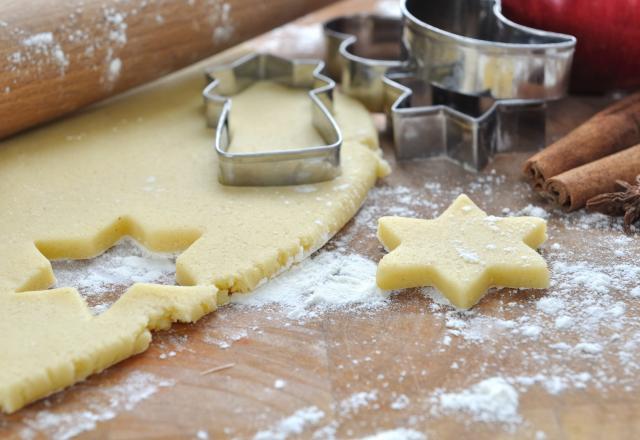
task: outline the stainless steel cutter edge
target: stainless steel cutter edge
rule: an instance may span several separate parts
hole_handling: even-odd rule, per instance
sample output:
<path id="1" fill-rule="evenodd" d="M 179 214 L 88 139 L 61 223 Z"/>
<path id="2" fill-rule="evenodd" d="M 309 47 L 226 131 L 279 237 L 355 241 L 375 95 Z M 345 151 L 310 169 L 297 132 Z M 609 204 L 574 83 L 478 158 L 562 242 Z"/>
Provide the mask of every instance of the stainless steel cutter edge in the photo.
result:
<path id="1" fill-rule="evenodd" d="M 488 92 L 494 99 L 558 99 L 566 95 L 570 70 L 576 41 L 575 36 L 541 30 L 520 25 L 508 19 L 502 14 L 500 0 L 445 0 L 425 2 L 420 0 L 401 0 L 401 11 L 405 23 L 403 42 L 413 61 L 414 68 L 423 79 L 436 83 L 441 87 L 461 93 L 476 94 Z M 435 21 L 442 15 L 446 16 L 446 6 L 456 12 L 455 19 L 448 23 L 449 29 L 461 25 L 456 20 L 472 19 L 478 28 L 489 27 L 491 31 L 491 39 L 463 35 L 429 24 L 423 14 L 433 13 L 429 18 Z M 429 66 L 424 64 L 428 58 Z"/>
<path id="2" fill-rule="evenodd" d="M 510 151 L 530 151 L 540 148 L 545 142 L 546 104 L 545 100 L 527 100 L 515 99 L 494 101 L 492 105 L 478 116 L 473 116 L 445 105 L 411 106 L 410 101 L 414 94 L 413 90 L 397 81 L 398 77 L 407 74 L 402 72 L 391 72 L 382 77 L 385 88 L 385 104 L 389 110 L 388 114 L 391 123 L 396 156 L 399 160 L 418 158 L 445 157 L 472 171 L 478 171 L 484 168 L 495 154 Z M 525 118 L 531 131 L 523 133 L 522 128 Z"/>
<path id="3" fill-rule="evenodd" d="M 388 70 L 395 69 L 408 68 L 409 64 L 407 60 L 397 59 L 382 59 L 366 58 L 352 53 L 350 49 L 358 42 L 359 36 L 348 33 L 345 28 L 354 28 L 372 34 L 378 34 L 380 29 L 391 29 L 379 39 L 398 43 L 399 49 L 402 30 L 402 21 L 397 18 L 371 14 L 357 14 L 349 16 L 343 16 L 325 22 L 323 29 L 325 38 L 327 74 L 335 80 L 341 82 L 341 88 L 343 92 L 361 101 L 371 112 L 384 112 L 384 87 L 382 78 Z"/>
<path id="4" fill-rule="evenodd" d="M 401 27 L 401 20 L 382 16 L 359 14 L 354 16 L 340 17 L 325 23 L 325 34 L 327 41 L 328 70 L 336 77 L 342 77 L 342 88 L 344 92 L 364 102 L 371 111 L 387 112 L 393 133 L 396 156 L 399 160 L 442 156 L 450 159 L 468 169 L 476 171 L 482 169 L 494 154 L 512 150 L 527 151 L 541 147 L 545 140 L 545 100 L 532 100 L 516 99 L 496 101 L 481 115 L 474 117 L 444 105 L 413 106 L 407 105 L 413 95 L 413 91 L 395 80 L 400 76 L 413 75 L 410 62 L 406 60 L 369 59 L 352 54 L 349 50 L 357 41 L 357 37 L 338 30 L 344 22 L 352 21 L 366 27 L 368 32 L 383 23 Z M 518 125 L 523 116 L 540 129 L 523 136 L 510 128 Z M 363 85 L 357 85 L 358 81 L 364 81 Z"/>
<path id="5" fill-rule="evenodd" d="M 209 83 L 203 91 L 207 123 L 211 127 L 216 127 L 214 146 L 218 157 L 219 170 L 218 179 L 224 185 L 251 186 L 293 185 L 319 182 L 332 179 L 340 175 L 340 151 L 343 140 L 341 131 L 333 115 L 333 92 L 335 88 L 335 82 L 321 73 L 325 64 L 320 60 L 288 59 L 269 54 L 250 54 L 228 64 L 206 69 L 206 76 Z M 230 141 L 229 120 L 232 104 L 232 95 L 261 80 L 269 80 L 293 87 L 302 87 L 310 89 L 308 94 L 312 102 L 312 119 L 314 126 L 326 141 L 326 145 L 293 149 L 285 148 L 267 152 L 251 153 L 234 153 L 228 151 Z"/>
<path id="6" fill-rule="evenodd" d="M 351 53 L 349 49 L 357 43 L 357 36 L 342 31 L 342 28 L 354 27 L 360 32 L 359 27 L 364 28 L 365 33 L 375 34 L 376 27 L 385 22 L 392 26 L 401 27 L 401 20 L 373 15 L 357 15 L 335 19 L 325 23 L 325 35 L 327 42 L 328 68 L 335 78 L 341 76 L 343 81 L 342 87 L 346 93 L 361 100 L 373 111 L 386 111 L 389 115 L 393 131 L 397 158 L 403 159 L 444 155 L 466 167 L 475 170 L 483 168 L 495 153 L 513 150 L 526 151 L 542 147 L 545 142 L 545 99 L 505 99 L 495 102 L 479 116 L 472 116 L 443 105 L 410 106 L 412 90 L 384 76 L 390 71 L 402 71 L 406 73 L 415 70 L 415 61 L 364 58 Z M 493 7 L 493 14 L 513 27 L 561 39 L 560 43 L 534 45 L 536 49 L 555 50 L 568 48 L 572 51 L 575 44 L 574 37 L 526 28 L 509 21 L 501 15 L 498 2 Z M 460 37 L 468 42 L 486 45 L 486 41 Z M 539 129 L 523 134 L 525 124 Z M 510 44 L 512 48 L 530 48 L 530 45 Z M 385 35 L 377 35 L 372 39 L 385 41 Z M 498 46 L 510 46 L 501 42 Z M 406 10 L 406 0 L 402 6 Z M 562 91 L 566 90 L 566 83 Z"/>

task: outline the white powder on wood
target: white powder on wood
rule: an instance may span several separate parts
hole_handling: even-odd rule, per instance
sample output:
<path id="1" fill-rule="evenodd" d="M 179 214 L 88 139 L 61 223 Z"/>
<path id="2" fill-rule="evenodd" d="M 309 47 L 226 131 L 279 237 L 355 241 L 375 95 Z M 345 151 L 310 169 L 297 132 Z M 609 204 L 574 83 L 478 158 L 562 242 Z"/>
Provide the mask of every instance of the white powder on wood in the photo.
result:
<path id="1" fill-rule="evenodd" d="M 116 81 L 120 75 L 121 70 L 122 66 L 122 62 L 119 58 L 115 58 L 109 62 L 107 70 L 107 81 L 112 83 Z"/>
<path id="2" fill-rule="evenodd" d="M 425 440 L 426 436 L 419 432 L 411 429 L 401 428 L 379 432 L 373 435 L 362 438 L 361 440 Z"/>
<path id="3" fill-rule="evenodd" d="M 402 410 L 408 407 L 410 403 L 410 400 L 406 395 L 402 394 L 396 398 L 390 405 L 391 409 L 396 410 Z"/>
<path id="4" fill-rule="evenodd" d="M 244 328 L 225 327 L 221 328 L 215 328 L 211 330 L 207 329 L 203 337 L 203 341 L 208 344 L 215 345 L 222 349 L 226 349 L 231 347 L 233 343 L 248 337 L 248 331 Z"/>
<path id="5" fill-rule="evenodd" d="M 323 411 L 313 405 L 299 410 L 290 416 L 281 420 L 274 426 L 267 430 L 258 432 L 254 437 L 254 440 L 284 440 L 293 436 L 302 434 L 306 429 L 315 425 L 323 419 L 325 415 Z"/>
<path id="6" fill-rule="evenodd" d="M 221 44 L 229 40 L 233 35 L 235 28 L 231 20 L 230 12 L 232 8 L 230 3 L 214 2 L 216 3 L 211 4 L 212 8 L 211 14 L 208 21 L 213 25 L 213 41 L 218 44 Z"/>
<path id="7" fill-rule="evenodd" d="M 37 68 L 50 63 L 57 65 L 60 69 L 60 73 L 63 74 L 69 65 L 69 60 L 61 46 L 56 40 L 52 32 L 42 32 L 24 37 L 21 41 L 22 46 L 24 46 L 24 50 L 12 53 L 7 59 L 12 65 L 11 71 L 23 66 L 23 62 L 27 66 L 34 66 Z"/>
<path id="8" fill-rule="evenodd" d="M 520 421 L 518 410 L 519 395 L 515 388 L 499 376 L 485 380 L 465 390 L 456 393 L 436 392 L 434 401 L 435 409 L 439 409 L 445 412 L 463 412 L 469 414 L 475 421 L 488 422 L 514 423 Z"/>
<path id="9" fill-rule="evenodd" d="M 538 309 L 548 314 L 554 314 L 562 310 L 565 305 L 563 300 L 559 298 L 553 297 L 544 297 L 538 300 L 536 305 Z"/>
<path id="10" fill-rule="evenodd" d="M 289 318 L 302 320 L 315 317 L 324 312 L 348 307 L 373 308 L 386 304 L 387 293 L 378 288 L 375 281 L 376 265 L 373 261 L 359 255 L 325 251 L 312 258 L 308 259 L 248 294 L 234 294 L 231 298 L 232 303 L 260 307 L 271 304 L 276 304 L 285 310 Z"/>
<path id="11" fill-rule="evenodd" d="M 549 214 L 544 208 L 536 206 L 530 204 L 525 207 L 516 213 L 514 214 L 517 216 L 530 216 L 537 217 L 545 219 L 549 218 Z"/>
<path id="12" fill-rule="evenodd" d="M 22 40 L 22 44 L 26 46 L 37 47 L 45 47 L 51 44 L 53 44 L 54 40 L 52 32 L 42 32 L 44 33 L 35 34 L 28 37 Z"/>
<path id="13" fill-rule="evenodd" d="M 69 439 L 78 435 L 83 432 L 95 429 L 97 423 L 113 419 L 123 411 L 131 411 L 140 403 L 154 394 L 161 388 L 172 386 L 174 381 L 162 379 L 152 374 L 138 371 L 128 376 L 123 382 L 112 386 L 95 387 L 90 390 L 91 395 L 82 400 L 82 408 L 69 412 L 61 412 L 54 409 L 39 411 L 34 417 L 27 417 L 22 420 L 25 425 L 20 434 L 23 439 L 31 439 L 39 435 L 62 440 Z"/>
<path id="14" fill-rule="evenodd" d="M 106 310 L 119 296 L 125 288 L 135 283 L 144 283 L 175 284 L 175 254 L 159 254 L 150 252 L 130 238 L 124 238 L 104 253 L 95 258 L 84 260 L 62 260 L 52 261 L 52 267 L 57 280 L 54 287 L 75 287 L 88 302 L 90 307 L 94 313 L 100 313 Z M 120 291 L 114 292 L 117 287 Z"/>
<path id="15" fill-rule="evenodd" d="M 338 407 L 341 415 L 347 415 L 351 413 L 357 413 L 361 408 L 366 407 L 372 402 L 376 401 L 378 397 L 378 390 L 371 390 L 373 391 L 355 393 L 344 399 L 339 402 Z"/>

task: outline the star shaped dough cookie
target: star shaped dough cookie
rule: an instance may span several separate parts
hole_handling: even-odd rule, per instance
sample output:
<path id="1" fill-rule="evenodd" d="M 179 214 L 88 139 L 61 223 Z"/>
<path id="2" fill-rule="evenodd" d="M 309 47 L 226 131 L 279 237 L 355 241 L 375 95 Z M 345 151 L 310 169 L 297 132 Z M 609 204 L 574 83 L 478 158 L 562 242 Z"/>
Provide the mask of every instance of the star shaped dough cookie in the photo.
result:
<path id="1" fill-rule="evenodd" d="M 457 307 L 468 308 L 476 304 L 491 286 L 519 288 L 546 288 L 549 284 L 549 273 L 546 262 L 535 250 L 546 240 L 546 221 L 536 217 L 509 217 L 503 218 L 488 216 L 463 194 L 438 218 L 431 220 L 397 217 L 383 217 L 379 219 L 378 238 L 389 252 L 379 263 L 377 274 L 378 287 L 387 290 L 425 286 L 435 286 Z"/>

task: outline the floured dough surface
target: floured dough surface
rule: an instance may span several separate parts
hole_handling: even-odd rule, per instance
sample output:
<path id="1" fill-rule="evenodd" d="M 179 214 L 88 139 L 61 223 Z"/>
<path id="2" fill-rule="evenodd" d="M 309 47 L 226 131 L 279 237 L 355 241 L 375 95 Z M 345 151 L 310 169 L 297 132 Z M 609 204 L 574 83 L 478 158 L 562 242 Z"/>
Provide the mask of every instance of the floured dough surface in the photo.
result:
<path id="1" fill-rule="evenodd" d="M 261 188 L 227 187 L 218 184 L 212 131 L 205 126 L 201 96 L 203 66 L 197 66 L 123 98 L 77 116 L 12 139 L 0 144 L 0 270 L 0 406 L 7 413 L 147 348 L 151 330 L 168 327 L 172 321 L 194 321 L 224 301 L 228 292 L 252 290 L 259 282 L 322 245 L 354 215 L 378 177 L 387 173 L 387 166 L 380 160 L 375 129 L 364 107 L 342 96 L 336 102 L 336 115 L 345 135 L 342 156 L 342 176 L 332 181 L 306 186 Z M 177 259 L 176 277 L 180 287 L 135 284 L 105 313 L 94 318 L 75 289 L 67 288 L 44 291 L 55 282 L 49 259 L 88 258 L 98 255 L 127 234 L 154 251 L 184 251 Z M 312 105 L 305 90 L 283 91 L 271 84 L 259 84 L 244 91 L 232 108 L 232 130 L 237 146 L 298 145 L 319 140 L 309 123 Z M 255 109 L 269 101 L 272 111 L 254 117 Z M 274 95 L 287 97 L 272 103 Z"/>
<path id="2" fill-rule="evenodd" d="M 312 123 L 312 116 L 309 110 L 311 103 L 309 99 L 300 99 L 300 90 L 268 82 L 261 82 L 253 85 L 247 90 L 232 100 L 232 110 L 229 120 L 230 124 L 231 140 L 229 151 L 234 152 L 257 152 L 270 149 L 293 149 L 323 145 L 324 141 L 318 132 L 308 128 Z M 253 121 L 250 129 L 246 129 L 246 121 Z M 290 117 L 292 112 L 298 116 L 294 120 Z M 288 133 L 283 141 L 283 132 Z M 255 99 L 258 93 L 261 99 Z"/>

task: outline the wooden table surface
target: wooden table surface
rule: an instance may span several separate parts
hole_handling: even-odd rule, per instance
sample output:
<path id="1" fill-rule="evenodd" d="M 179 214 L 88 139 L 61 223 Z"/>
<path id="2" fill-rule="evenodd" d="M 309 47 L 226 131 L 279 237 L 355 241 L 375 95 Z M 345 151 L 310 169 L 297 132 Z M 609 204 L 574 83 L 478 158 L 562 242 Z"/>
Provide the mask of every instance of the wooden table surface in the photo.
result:
<path id="1" fill-rule="evenodd" d="M 334 430 L 336 438 L 355 438 L 401 427 L 424 432 L 431 438 L 548 438 L 553 439 L 640 438 L 640 404 L 637 347 L 624 362 L 613 352 L 589 358 L 572 355 L 556 356 L 550 345 L 559 334 L 551 330 L 548 337 L 526 339 L 506 331 L 474 343 L 455 333 L 447 323 L 453 316 L 468 322 L 499 318 L 513 321 L 534 314 L 537 302 L 547 291 L 492 291 L 469 315 L 460 314 L 413 289 L 394 294 L 387 305 L 369 312 L 335 311 L 301 322 L 287 318 L 277 307 L 257 309 L 228 305 L 192 325 L 175 325 L 171 330 L 155 334 L 151 349 L 46 400 L 34 404 L 10 416 L 0 416 L 0 433 L 8 438 L 61 436 L 80 423 L 96 423 L 95 429 L 78 429 L 79 438 L 196 438 L 240 438 L 252 438 L 256 432 L 267 430 L 302 408 L 316 406 L 326 414 L 321 421 L 308 425 L 297 438 L 307 438 Z M 505 207 L 514 213 L 530 204 L 549 208 L 550 241 L 542 253 L 553 261 L 552 243 L 567 252 L 562 255 L 585 256 L 601 262 L 616 261 L 607 245 L 622 235 L 616 222 L 613 227 L 583 227 L 590 218 L 582 214 L 566 215 L 552 210 L 531 194 L 519 175 L 525 154 L 509 154 L 498 157 L 482 174 L 472 174 L 444 160 L 423 160 L 395 164 L 388 136 L 382 134 L 382 142 L 394 172 L 378 184 L 357 216 L 327 245 L 327 249 L 340 248 L 378 261 L 385 253 L 375 238 L 375 219 L 384 214 L 406 211 L 428 219 L 440 213 L 460 190 L 466 192 L 488 213 L 500 215 Z M 458 391 L 493 376 L 513 377 L 555 372 L 560 376 L 571 367 L 575 371 L 587 371 L 593 379 L 580 386 L 569 386 L 554 394 L 539 384 L 518 387 L 520 423 L 486 423 L 471 420 L 466 413 L 437 413 L 433 401 L 438 389 Z M 328 8 L 252 44 L 288 55 L 308 55 L 317 52 L 318 45 L 290 37 L 332 15 L 389 7 L 390 2 L 351 1 Z M 550 105 L 548 135 L 551 140 L 563 134 L 609 102 L 604 98 L 573 97 Z M 119 400 L 113 391 L 140 371 L 171 382 L 138 401 Z M 639 315 L 637 301 L 621 292 L 620 301 L 625 304 L 628 327 L 618 330 L 618 340 L 638 342 L 640 333 L 634 321 Z M 360 392 L 375 396 L 360 407 L 344 405 Z M 575 345 L 585 334 L 570 333 L 563 341 Z M 632 262 L 639 249 L 633 240 L 626 245 Z M 391 404 L 404 394 L 406 406 L 394 410 Z M 230 368 L 204 375 L 204 370 L 229 364 Z M 278 378 L 287 382 L 282 388 L 273 386 Z M 398 194 L 412 194 L 411 200 Z"/>

